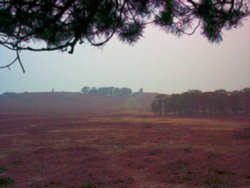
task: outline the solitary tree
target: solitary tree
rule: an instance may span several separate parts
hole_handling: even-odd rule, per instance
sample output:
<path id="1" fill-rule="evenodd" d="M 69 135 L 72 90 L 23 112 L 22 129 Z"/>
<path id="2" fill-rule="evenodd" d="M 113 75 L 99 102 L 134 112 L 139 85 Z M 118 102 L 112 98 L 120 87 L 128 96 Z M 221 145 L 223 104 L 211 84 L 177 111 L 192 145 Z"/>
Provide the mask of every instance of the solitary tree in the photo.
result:
<path id="1" fill-rule="evenodd" d="M 81 89 L 81 92 L 85 93 L 85 94 L 89 92 L 90 88 L 91 87 L 85 86 Z"/>
<path id="2" fill-rule="evenodd" d="M 164 94 L 158 94 L 155 98 L 151 104 L 152 113 L 153 111 L 156 115 L 157 114 L 161 115 L 164 110 L 164 103 L 166 99 L 167 96 Z"/>
<path id="3" fill-rule="evenodd" d="M 165 30 L 178 36 L 184 34 L 193 35 L 199 26 L 204 36 L 210 41 L 215 42 L 222 41 L 221 32 L 223 28 L 228 29 L 238 26 L 243 18 L 249 15 L 249 0 L 31 0 L 2 0 L 0 3 L 0 45 L 16 52 L 16 58 L 10 63 L 0 68 L 8 68 L 16 62 L 19 62 L 24 72 L 24 70 L 20 59 L 19 52 L 23 50 L 36 51 L 50 51 L 59 50 L 73 53 L 76 44 L 87 42 L 94 46 L 101 46 L 106 43 L 116 34 L 121 41 L 131 44 L 139 40 L 143 33 L 144 28 L 148 24 L 154 24 L 159 26 Z M 31 41 L 43 41 L 44 46 L 34 47 Z"/>

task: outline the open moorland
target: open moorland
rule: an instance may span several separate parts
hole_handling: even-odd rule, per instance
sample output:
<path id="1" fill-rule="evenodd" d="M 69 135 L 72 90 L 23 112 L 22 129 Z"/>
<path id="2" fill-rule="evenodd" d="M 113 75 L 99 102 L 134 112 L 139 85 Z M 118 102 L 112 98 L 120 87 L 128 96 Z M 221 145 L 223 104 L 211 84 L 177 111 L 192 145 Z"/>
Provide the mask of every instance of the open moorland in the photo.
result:
<path id="1" fill-rule="evenodd" d="M 144 98 L 137 96 L 126 98 L 116 98 L 113 104 L 111 98 L 95 100 L 95 104 L 103 104 L 101 109 L 95 111 L 93 106 L 90 110 L 79 107 L 77 112 L 70 105 L 68 110 L 66 104 L 61 104 L 61 108 L 67 112 L 56 113 L 57 108 L 46 108 L 50 105 L 53 106 L 53 100 L 47 97 L 43 100 L 51 100 L 46 107 L 45 101 L 36 102 L 37 109 L 32 104 L 28 103 L 26 109 L 23 101 L 28 100 L 26 95 L 10 96 L 9 103 L 5 95 L 0 109 L 0 187 L 27 188 L 89 188 L 93 187 L 104 188 L 114 187 L 119 188 L 172 188 L 231 187 L 250 188 L 250 118 L 244 117 L 221 116 L 213 117 L 204 116 L 200 117 L 155 116 L 149 112 L 148 96 Z M 74 102 L 74 97 L 69 99 Z"/>

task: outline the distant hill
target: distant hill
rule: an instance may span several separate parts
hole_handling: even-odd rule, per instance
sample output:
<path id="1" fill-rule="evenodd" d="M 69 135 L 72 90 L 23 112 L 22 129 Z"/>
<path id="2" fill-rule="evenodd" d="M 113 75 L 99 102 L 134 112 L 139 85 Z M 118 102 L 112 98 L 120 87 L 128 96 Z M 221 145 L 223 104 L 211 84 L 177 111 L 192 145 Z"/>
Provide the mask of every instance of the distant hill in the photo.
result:
<path id="1" fill-rule="evenodd" d="M 87 114 L 92 113 L 146 113 L 150 111 L 150 105 L 156 95 L 157 94 L 151 93 L 144 93 L 131 96 L 101 96 L 79 93 L 81 92 L 40 92 L 38 93 L 5 93 L 0 96 L 0 113 L 39 113 L 44 114 L 56 113 L 60 114 L 67 113 L 83 113 Z"/>

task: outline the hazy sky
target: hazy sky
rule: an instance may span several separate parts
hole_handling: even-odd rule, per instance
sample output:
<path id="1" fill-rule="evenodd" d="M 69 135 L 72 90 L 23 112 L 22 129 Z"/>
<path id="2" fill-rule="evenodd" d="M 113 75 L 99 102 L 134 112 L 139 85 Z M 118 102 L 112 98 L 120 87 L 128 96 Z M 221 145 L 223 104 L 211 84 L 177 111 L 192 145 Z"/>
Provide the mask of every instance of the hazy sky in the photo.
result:
<path id="1" fill-rule="evenodd" d="M 219 44 L 211 44 L 198 32 L 192 36 L 184 36 L 180 38 L 164 32 L 156 27 L 149 27 L 145 30 L 144 37 L 139 42 L 132 46 L 122 43 L 114 38 L 102 48 L 91 47 L 88 43 L 77 47 L 73 55 L 59 52 L 22 52 L 21 57 L 26 70 L 24 75 L 18 63 L 11 67 L 11 71 L 4 69 L 0 70 L 0 92 L 49 91 L 53 88 L 57 91 L 79 91 L 84 86 L 107 87 L 105 86 L 126 87 L 130 87 L 134 92 L 142 88 L 147 92 L 158 92 L 167 93 L 182 92 L 191 89 L 198 89 L 204 91 L 209 91 L 222 88 L 230 91 L 250 87 L 250 18 L 243 22 L 244 26 L 233 30 L 223 32 L 223 42 Z M 0 46 L 0 65 L 10 62 L 14 58 L 14 54 Z"/>

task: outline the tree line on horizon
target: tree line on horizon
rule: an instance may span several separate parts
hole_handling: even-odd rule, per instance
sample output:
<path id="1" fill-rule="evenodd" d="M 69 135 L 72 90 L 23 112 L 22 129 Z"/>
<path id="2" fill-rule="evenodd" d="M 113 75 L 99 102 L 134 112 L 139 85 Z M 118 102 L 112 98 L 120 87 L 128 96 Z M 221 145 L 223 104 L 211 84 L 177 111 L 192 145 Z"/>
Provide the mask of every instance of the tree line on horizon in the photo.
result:
<path id="1" fill-rule="evenodd" d="M 132 94 L 136 94 L 143 93 L 143 89 L 142 88 L 137 92 L 133 93 L 131 89 L 126 87 L 121 88 L 113 87 L 99 87 L 101 88 L 91 87 L 86 86 L 81 89 L 81 91 L 82 93 L 87 94 L 97 95 L 104 96 L 131 96 Z"/>
<path id="2" fill-rule="evenodd" d="M 235 91 L 229 92 L 223 89 L 217 90 L 213 92 L 202 92 L 198 90 L 190 90 L 186 92 L 179 94 L 165 95 L 167 94 L 159 94 L 156 96 L 151 104 L 151 109 L 154 114 L 163 115 L 161 114 L 170 115 L 193 115 L 197 114 L 220 115 L 231 115 L 229 114 L 236 115 L 243 114 L 250 115 L 250 88 L 246 88 L 239 91 Z"/>

